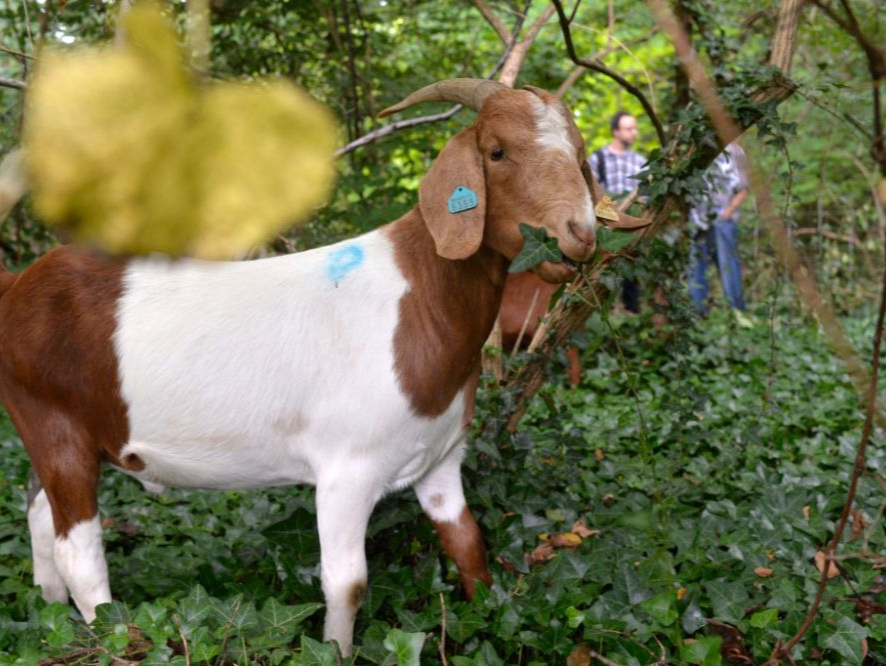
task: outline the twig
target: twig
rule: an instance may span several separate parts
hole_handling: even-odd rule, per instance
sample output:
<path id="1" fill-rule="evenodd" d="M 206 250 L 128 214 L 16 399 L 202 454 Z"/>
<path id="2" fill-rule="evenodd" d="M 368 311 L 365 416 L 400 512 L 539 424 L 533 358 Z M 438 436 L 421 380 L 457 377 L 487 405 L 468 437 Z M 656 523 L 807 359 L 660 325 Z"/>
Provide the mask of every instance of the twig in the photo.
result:
<path id="1" fill-rule="evenodd" d="M 23 90 L 27 87 L 25 83 L 26 82 L 18 80 L 5 77 L 0 77 L 0 87 Z"/>
<path id="2" fill-rule="evenodd" d="M 181 638 L 183 646 L 184 654 L 186 662 L 186 666 L 190 666 L 190 654 L 188 645 L 187 640 L 184 634 L 181 626 L 178 620 L 174 615 L 173 620 L 175 625 Z"/>
<path id="3" fill-rule="evenodd" d="M 34 56 L 10 48 L 2 45 L 0 45 L 0 52 L 6 53 L 14 56 L 20 58 L 33 60 Z"/>
<path id="4" fill-rule="evenodd" d="M 590 648 L 589 647 L 588 651 L 591 658 L 599 662 L 605 666 L 621 666 L 617 663 L 605 657 L 601 654 Z"/>
<path id="5" fill-rule="evenodd" d="M 480 12 L 484 18 L 496 32 L 503 43 L 508 45 L 512 40 L 512 33 L 508 30 L 504 24 L 487 5 L 484 0 L 472 0 L 473 4 Z M 515 30 L 516 34 L 520 30 Z"/>
<path id="6" fill-rule="evenodd" d="M 638 100 L 655 128 L 660 146 L 664 147 L 667 142 L 667 135 L 661 122 L 653 107 L 643 92 L 620 75 L 599 62 L 579 58 L 572 40 L 570 22 L 564 11 L 561 0 L 551 0 L 557 12 L 560 23 L 561 29 L 570 59 L 576 64 L 584 66 L 592 70 L 605 75 L 613 80 Z"/>
<path id="7" fill-rule="evenodd" d="M 439 652 L 443 666 L 448 666 L 448 662 L 445 651 L 446 633 L 446 612 L 444 596 L 441 591 L 440 595 L 441 609 L 441 639 L 439 645 Z"/>
<path id="8" fill-rule="evenodd" d="M 534 293 L 525 318 L 523 322 L 515 343 L 511 353 L 512 355 L 517 353 L 520 348 L 520 345 L 527 329 L 539 296 L 540 288 L 537 288 Z"/>

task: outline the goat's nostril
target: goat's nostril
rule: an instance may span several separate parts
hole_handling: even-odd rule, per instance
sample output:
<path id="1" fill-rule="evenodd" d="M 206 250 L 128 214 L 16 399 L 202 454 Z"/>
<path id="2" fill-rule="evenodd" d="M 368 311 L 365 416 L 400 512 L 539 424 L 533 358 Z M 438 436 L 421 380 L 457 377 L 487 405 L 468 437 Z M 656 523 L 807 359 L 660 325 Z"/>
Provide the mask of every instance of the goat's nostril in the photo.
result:
<path id="1" fill-rule="evenodd" d="M 593 229 L 585 225 L 582 225 L 574 221 L 570 221 L 568 224 L 568 228 L 571 234 L 581 243 L 588 246 L 593 246 L 595 243 L 595 235 Z"/>

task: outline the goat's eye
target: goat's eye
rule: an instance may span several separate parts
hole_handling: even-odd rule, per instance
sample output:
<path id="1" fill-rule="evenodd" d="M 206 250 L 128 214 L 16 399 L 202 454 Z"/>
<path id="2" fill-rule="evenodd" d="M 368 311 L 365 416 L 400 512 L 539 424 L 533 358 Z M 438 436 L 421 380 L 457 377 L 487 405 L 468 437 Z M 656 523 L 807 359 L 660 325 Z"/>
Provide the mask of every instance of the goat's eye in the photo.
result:
<path id="1" fill-rule="evenodd" d="M 504 150 L 500 147 L 496 147 L 492 149 L 490 156 L 493 161 L 498 161 L 504 158 L 505 154 Z"/>

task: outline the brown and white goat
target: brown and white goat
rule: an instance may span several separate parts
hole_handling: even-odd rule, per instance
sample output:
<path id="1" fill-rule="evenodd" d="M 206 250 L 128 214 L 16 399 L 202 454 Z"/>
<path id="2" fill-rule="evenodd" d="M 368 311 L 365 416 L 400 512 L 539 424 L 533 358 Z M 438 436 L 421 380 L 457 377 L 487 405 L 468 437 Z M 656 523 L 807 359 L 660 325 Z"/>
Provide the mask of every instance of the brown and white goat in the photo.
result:
<path id="1" fill-rule="evenodd" d="M 488 81 L 454 80 L 428 86 L 387 111 L 391 113 L 423 101 L 450 100 L 468 104 L 480 113 L 475 123 L 449 140 L 420 185 L 419 205 L 396 221 L 362 237 L 303 253 L 258 261 L 222 263 L 159 259 L 111 260 L 67 246 L 53 250 L 20 274 L 0 273 L 0 396 L 21 436 L 38 478 L 28 513 L 35 579 L 47 600 L 66 601 L 69 593 L 87 622 L 95 618 L 95 607 L 111 599 L 98 515 L 97 490 L 102 464 L 109 464 L 147 482 L 173 486 L 231 489 L 309 483 L 316 486 L 322 584 L 327 604 L 324 636 L 351 652 L 354 619 L 368 581 L 363 539 L 373 507 L 384 494 L 411 486 L 459 570 L 466 592 L 472 595 L 476 579 L 491 584 L 481 533 L 464 500 L 460 471 L 481 350 L 496 317 L 509 263 L 522 249 L 519 222 L 546 228 L 569 260 L 586 261 L 595 249 L 595 217 L 581 137 L 562 101 L 538 89 L 516 91 Z M 574 274 L 566 264 L 544 264 L 537 269 L 549 279 L 566 280 Z"/>

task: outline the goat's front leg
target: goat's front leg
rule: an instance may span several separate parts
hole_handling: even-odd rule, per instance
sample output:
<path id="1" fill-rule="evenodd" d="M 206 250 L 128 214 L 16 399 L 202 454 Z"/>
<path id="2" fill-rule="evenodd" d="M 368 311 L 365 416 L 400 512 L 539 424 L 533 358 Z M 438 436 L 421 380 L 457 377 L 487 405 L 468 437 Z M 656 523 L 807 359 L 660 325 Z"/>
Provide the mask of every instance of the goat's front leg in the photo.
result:
<path id="1" fill-rule="evenodd" d="M 365 552 L 365 542 L 368 520 L 379 495 L 374 488 L 368 488 L 359 474 L 339 474 L 334 477 L 318 481 L 316 498 L 321 552 L 321 580 L 327 607 L 324 626 L 324 640 L 336 640 L 344 657 L 351 654 L 355 618 L 363 599 L 367 583 L 367 566 Z"/>
<path id="2" fill-rule="evenodd" d="M 464 447 L 460 444 L 447 458 L 418 482 L 414 489 L 423 509 L 438 533 L 445 552 L 456 564 L 464 590 L 469 598 L 473 597 L 476 581 L 480 581 L 490 587 L 493 582 L 487 566 L 486 550 L 480 530 L 465 501 L 460 470 Z"/>

